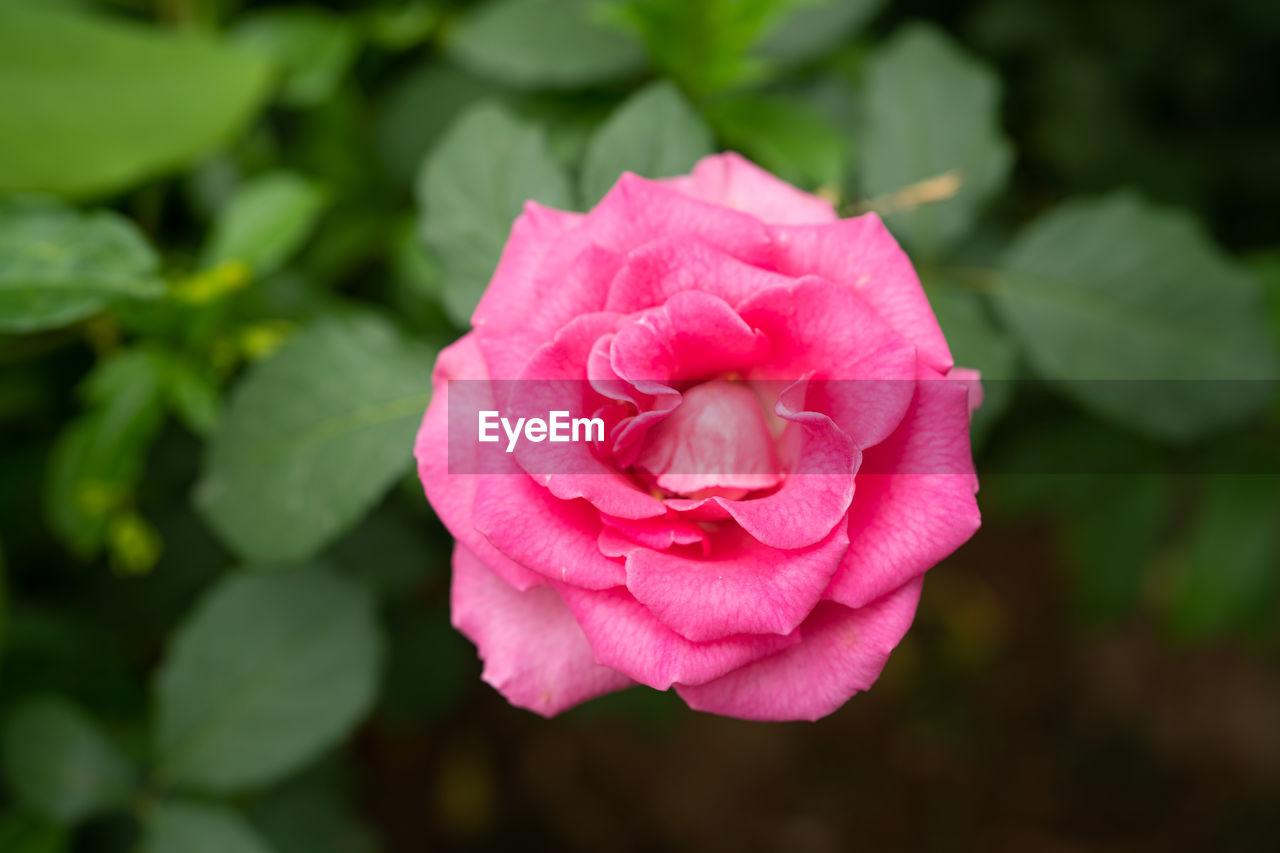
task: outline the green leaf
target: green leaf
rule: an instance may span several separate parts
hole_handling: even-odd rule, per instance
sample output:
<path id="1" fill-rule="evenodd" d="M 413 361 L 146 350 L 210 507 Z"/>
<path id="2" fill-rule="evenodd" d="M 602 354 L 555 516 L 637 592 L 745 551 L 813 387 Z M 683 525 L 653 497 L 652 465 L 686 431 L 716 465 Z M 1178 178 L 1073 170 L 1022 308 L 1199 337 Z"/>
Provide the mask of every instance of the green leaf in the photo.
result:
<path id="1" fill-rule="evenodd" d="M 752 51 L 765 59 L 780 64 L 791 64 L 816 58 L 832 51 L 872 17 L 883 5 L 884 0 L 813 0 L 800 4 L 764 36 Z"/>
<path id="2" fill-rule="evenodd" d="M 367 712 L 375 696 L 383 647 L 371 597 L 364 588 L 325 570 L 240 571 L 225 578 L 209 591 L 179 628 L 156 680 L 157 716 L 155 743 L 159 778 L 171 785 L 221 794 L 269 784 L 296 770 L 345 737 Z"/>
<path id="3" fill-rule="evenodd" d="M 268 275 L 276 270 L 303 244 L 313 231 L 325 204 L 325 195 L 318 185 L 297 174 L 280 171 L 259 176 L 242 186 L 218 216 L 209 241 L 202 256 L 202 265 L 206 267 L 233 260 L 247 263 L 259 277 Z"/>
<path id="4" fill-rule="evenodd" d="M 597 0 L 490 0 L 469 11 L 448 34 L 446 49 L 460 65 L 513 86 L 575 88 L 631 76 L 644 67 L 643 47 L 631 36 L 605 25 L 596 13 Z"/>
<path id="5" fill-rule="evenodd" d="M 825 186 L 839 187 L 843 182 L 848 147 L 846 141 L 819 113 L 795 100 L 761 95 L 736 95 L 716 100 L 707 105 L 707 117 L 724 143 L 785 180 L 810 188 Z"/>
<path id="6" fill-rule="evenodd" d="M 866 135 L 860 147 L 861 187 L 874 199 L 949 172 L 957 172 L 962 183 L 954 196 L 885 215 L 886 222 L 912 249 L 932 257 L 940 256 L 970 231 L 983 204 L 1002 190 L 1012 161 L 1011 148 L 999 130 L 1000 80 L 990 68 L 961 50 L 944 33 L 927 24 L 909 24 L 883 43 L 869 59 L 866 71 Z"/>
<path id="7" fill-rule="evenodd" d="M 1003 261 L 1004 271 L 991 280 L 994 303 L 1009 329 L 1019 338 L 1031 364 L 1043 378 L 1059 381 L 1062 389 L 1098 413 L 1157 438 L 1184 440 L 1248 416 L 1274 395 L 1276 387 L 1266 382 L 1233 382 L 1229 380 L 1275 380 L 1278 356 L 1264 317 L 1259 286 L 1214 246 L 1199 225 L 1183 212 L 1153 206 L 1125 192 L 1098 199 L 1068 201 L 1037 219 L 1019 235 Z"/>
<path id="8" fill-rule="evenodd" d="M 0 190 L 43 191 L 76 196 L 113 192 L 197 160 L 228 139 L 252 118 L 268 89 L 268 66 L 255 57 L 230 51 L 205 36 L 164 32 L 52 4 L 0 3 L 0 164 Z"/>
<path id="9" fill-rule="evenodd" d="M 237 47 L 273 62 L 282 72 L 278 96 L 282 103 L 297 106 L 315 106 L 330 97 L 350 68 L 359 48 L 358 34 L 352 23 L 323 9 L 306 7 L 272 8 L 254 12 L 238 20 L 230 34 L 230 41 Z"/>
<path id="10" fill-rule="evenodd" d="M 7 784 L 24 808 L 60 823 L 69 825 L 122 804 L 132 792 L 134 778 L 128 764 L 91 718 L 63 698 L 48 697 L 25 700 L 7 719 L 4 729 L 4 766 Z"/>
<path id="11" fill-rule="evenodd" d="M 1004 333 L 990 320 L 984 298 L 974 292 L 963 289 L 942 270 L 929 275 L 926 282 L 930 302 L 958 366 L 980 370 L 983 386 L 983 403 L 973 416 L 971 440 L 975 448 L 980 447 L 990 429 L 1006 411 L 1013 397 L 1016 362 L 1015 348 Z"/>
<path id="12" fill-rule="evenodd" d="M 147 450 L 164 420 L 163 365 L 149 349 L 137 348 L 118 352 L 98 364 L 84 382 L 89 409 L 65 427 L 55 443 L 48 470 L 45 492 L 46 515 L 51 528 L 81 557 L 92 557 L 100 550 L 110 517 L 131 504 Z"/>
<path id="13" fill-rule="evenodd" d="M 154 298 L 165 293 L 165 284 L 157 277 L 158 256 L 132 222 L 111 211 L 81 213 L 56 204 L 33 201 L 0 202 L 0 331 L 27 332 L 64 325 L 91 315 L 116 298 Z"/>
<path id="14" fill-rule="evenodd" d="M 156 806 L 145 818 L 143 852 L 148 853 L 274 853 L 271 847 L 243 817 L 226 807 L 185 801 L 165 801 Z"/>
<path id="15" fill-rule="evenodd" d="M 8 853 L 63 853 L 68 847 L 68 833 L 65 827 L 49 822 L 45 819 L 22 812 L 10 811 L 0 817 L 0 849 Z"/>
<path id="16" fill-rule="evenodd" d="M 1212 475 L 1189 535 L 1189 543 L 1168 616 L 1175 633 L 1188 638 L 1203 638 L 1214 635 L 1244 633 L 1247 629 L 1273 625 L 1277 590 L 1276 566 L 1280 565 L 1280 476 L 1273 474 Z"/>
<path id="17" fill-rule="evenodd" d="M 504 108 L 491 104 L 480 104 L 462 115 L 451 127 L 423 163 L 417 186 L 424 238 L 444 270 L 444 305 L 451 319 L 464 327 L 492 276 L 513 223 L 529 199 L 551 207 L 571 208 L 572 195 L 568 180 L 551 155 L 543 132 L 512 117 Z"/>
<path id="18" fill-rule="evenodd" d="M 646 41 L 653 64 L 697 98 L 756 81 L 765 75 L 766 63 L 749 53 L 749 48 L 769 26 L 791 8 L 801 4 L 796 0 L 665 0 L 630 0 L 610 9 L 613 15 L 640 35 Z"/>
<path id="19" fill-rule="evenodd" d="M 411 465 L 413 436 L 429 401 L 432 351 L 402 338 L 387 322 L 371 315 L 319 320 L 267 361 L 256 366 L 234 391 L 222 423 L 209 448 L 196 500 L 204 517 L 233 549 L 245 557 L 263 561 L 284 561 L 305 559 L 353 525 Z"/>
<path id="20" fill-rule="evenodd" d="M 657 82 L 639 91 L 627 99 L 594 134 L 587 147 L 581 180 L 583 201 L 589 206 L 599 201 L 625 170 L 649 178 L 668 177 L 687 173 L 701 157 L 713 153 L 714 147 L 710 129 L 685 98 L 669 82 Z"/>
<path id="21" fill-rule="evenodd" d="M 394 84 L 383 99 L 374 130 L 377 147 L 386 169 L 397 182 L 397 187 L 411 187 L 424 155 L 432 148 L 442 133 L 463 110 L 485 99 L 498 97 L 502 91 L 497 85 L 449 66 L 431 62 L 412 69 Z"/>

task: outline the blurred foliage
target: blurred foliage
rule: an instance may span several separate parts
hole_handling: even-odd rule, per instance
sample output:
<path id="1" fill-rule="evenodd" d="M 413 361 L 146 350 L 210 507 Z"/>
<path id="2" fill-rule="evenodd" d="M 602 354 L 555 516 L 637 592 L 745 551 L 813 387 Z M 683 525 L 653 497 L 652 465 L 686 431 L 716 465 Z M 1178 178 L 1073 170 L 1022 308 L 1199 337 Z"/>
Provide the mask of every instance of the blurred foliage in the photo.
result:
<path id="1" fill-rule="evenodd" d="M 420 497 L 408 448 L 428 395 L 432 353 L 461 334 L 526 200 L 573 210 L 596 203 L 625 169 L 654 178 L 682 173 L 709 151 L 732 147 L 796 184 L 837 200 L 843 213 L 879 211 L 914 258 L 959 363 L 980 368 L 989 382 L 975 428 L 992 565 L 962 583 L 938 580 L 947 600 L 898 654 L 880 690 L 894 702 L 923 642 L 950 668 L 923 680 L 933 692 L 975 683 L 1011 642 L 1015 619 L 989 586 L 1013 572 L 1065 591 L 1073 639 L 1150 624 L 1171 648 L 1241 648 L 1274 660 L 1280 611 L 1280 407 L 1274 382 L 1199 384 L 1123 380 L 1275 380 L 1280 319 L 1280 246 L 1273 243 L 1277 124 L 1251 82 L 1280 35 L 1276 5 L 1238 0 L 1211 11 L 1180 5 L 977 0 L 962 4 L 858 0 L 392 0 L 314 4 L 236 0 L 0 0 L 0 768 L 0 851 L 364 853 L 425 838 L 476 839 L 496 820 L 490 745 L 420 733 L 462 731 L 482 707 L 472 648 L 447 626 L 448 538 Z M 632 690 L 581 709 L 523 742 L 547 803 L 565 793 L 567 733 L 612 721 L 686 749 L 691 716 L 664 694 Z M 975 707 L 936 702 L 925 691 L 911 723 L 937 746 Z M 544 831 L 592 848 L 592 822 L 568 829 L 545 817 Z M 414 757 L 440 770 L 430 785 L 412 786 Z M 401 813 L 440 830 L 405 832 Z M 1037 562 L 1017 546 L 1034 529 Z M 1051 379 L 1051 391 L 1013 380 Z"/>

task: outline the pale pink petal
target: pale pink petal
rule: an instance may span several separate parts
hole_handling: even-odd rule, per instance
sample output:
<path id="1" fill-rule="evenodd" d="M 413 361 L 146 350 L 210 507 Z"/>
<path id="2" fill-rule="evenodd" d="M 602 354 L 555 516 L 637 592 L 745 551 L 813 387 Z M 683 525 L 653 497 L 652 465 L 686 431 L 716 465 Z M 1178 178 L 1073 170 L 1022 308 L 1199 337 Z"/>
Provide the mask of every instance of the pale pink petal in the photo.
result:
<path id="1" fill-rule="evenodd" d="M 734 671 L 718 679 L 698 685 L 677 685 L 677 692 L 693 709 L 752 720 L 817 720 L 837 710 L 857 692 L 868 689 L 879 676 L 890 655 L 912 623 L 923 583 L 919 578 L 863 608 L 852 610 L 830 602 L 822 602 L 799 630 L 803 638 L 799 644 Z"/>
<path id="2" fill-rule="evenodd" d="M 672 187 L 625 172 L 609 192 L 585 218 L 583 226 L 597 245 L 614 252 L 627 254 L 655 240 L 675 234 L 695 237 L 747 263 L 767 268 L 772 268 L 773 250 L 767 227 L 754 216 L 691 198 Z"/>
<path id="3" fill-rule="evenodd" d="M 953 366 L 951 354 L 911 262 L 874 212 L 860 216 L 824 225 L 800 226 L 775 226 L 770 229 L 775 242 L 778 272 L 792 276 L 815 275 L 854 289 L 888 325 L 916 346 L 923 362 L 943 374 Z"/>
<path id="4" fill-rule="evenodd" d="M 741 382 L 713 381 L 695 385 L 683 393 L 680 404 L 663 420 L 650 429 L 635 463 L 637 467 L 655 476 L 657 486 L 670 493 L 694 496 L 714 489 L 723 494 L 769 489 L 778 484 L 783 476 L 776 455 L 774 438 L 764 417 L 760 401 L 750 387 Z"/>
<path id="5" fill-rule="evenodd" d="M 887 325 L 856 292 L 817 277 L 804 277 L 784 286 L 759 292 L 738 306 L 744 321 L 763 332 L 773 345 L 769 357 L 749 373 L 753 380 L 791 380 L 812 375 L 806 407 L 828 414 L 859 448 L 867 448 L 885 439 L 898 425 L 911 402 L 916 368 L 916 347 Z"/>
<path id="6" fill-rule="evenodd" d="M 473 525 L 473 508 L 477 485 L 483 477 L 491 477 L 500 482 L 511 476 L 525 476 L 517 471 L 512 475 L 503 474 L 481 475 L 466 473 L 450 474 L 450 452 L 474 456 L 476 445 L 457 444 L 449 446 L 449 380 L 483 380 L 487 378 L 486 368 L 472 332 L 440 352 L 433 373 L 433 396 L 416 438 L 415 448 L 419 477 L 427 497 L 437 515 L 457 540 L 476 554 L 507 583 L 521 590 L 544 583 L 544 578 L 513 561 L 495 549 Z M 455 460 L 455 470 L 476 471 L 474 458 Z M 486 393 L 487 381 L 466 382 L 467 389 L 473 393 Z"/>
<path id="7" fill-rule="evenodd" d="M 591 698 L 630 686 L 634 683 L 623 674 L 597 663 L 589 643 L 568 608 L 553 589 L 544 586 L 520 592 L 505 583 L 464 546 L 458 543 L 454 549 L 451 606 L 453 625 L 476 644 L 484 665 L 482 678 L 514 705 L 550 717 Z"/>
<path id="8" fill-rule="evenodd" d="M 478 486 L 475 500 L 474 524 L 494 547 L 521 565 L 552 579 L 592 589 L 612 587 L 626 582 L 622 562 L 602 555 L 598 545 L 601 529 L 600 512 L 583 500 L 561 501 L 525 475 L 501 478 L 484 478 Z"/>
<path id="9" fill-rule="evenodd" d="M 606 303 L 607 310 L 633 312 L 663 304 L 675 294 L 688 291 L 700 292 L 718 296 L 733 307 L 757 291 L 788 284 L 792 279 L 747 262 L 701 238 L 688 234 L 674 233 L 668 236 L 661 236 L 629 253 L 609 287 Z"/>
<path id="10" fill-rule="evenodd" d="M 977 486 L 969 443 L 968 383 L 948 380 L 924 368 L 912 406 L 898 431 L 889 440 L 865 453 L 863 467 L 857 476 L 857 489 L 849 514 L 850 549 L 825 596 L 851 607 L 860 607 L 925 572 L 967 541 L 981 525 L 975 494 Z"/>
<path id="11" fill-rule="evenodd" d="M 690 175 L 669 179 L 665 182 L 692 197 L 747 212 L 770 224 L 807 224 L 833 221 L 838 217 L 831 204 L 823 198 L 804 192 L 781 180 L 733 151 L 705 157 L 699 161 Z"/>
<path id="12" fill-rule="evenodd" d="M 627 588 L 662 622 L 692 641 L 711 641 L 738 634 L 790 634 L 816 606 L 847 549 L 847 533 L 839 524 L 819 544 L 785 552 L 764 545 L 733 525 L 711 535 L 709 554 L 696 547 L 657 551 L 635 545 L 626 556 Z"/>
<path id="13" fill-rule="evenodd" d="M 697 684 L 716 678 L 748 663 L 799 642 L 799 635 L 741 635 L 703 643 L 692 642 L 665 626 L 624 588 L 596 591 L 558 584 L 557 589 L 582 628 L 594 650 L 597 661 L 655 689 L 666 690 L 674 683 Z"/>

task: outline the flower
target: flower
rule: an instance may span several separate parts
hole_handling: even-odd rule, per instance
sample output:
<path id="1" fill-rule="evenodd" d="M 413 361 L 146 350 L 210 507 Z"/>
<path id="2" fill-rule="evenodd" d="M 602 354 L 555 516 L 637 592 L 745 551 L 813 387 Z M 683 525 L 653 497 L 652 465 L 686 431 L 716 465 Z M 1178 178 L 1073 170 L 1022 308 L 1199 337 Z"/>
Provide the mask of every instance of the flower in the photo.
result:
<path id="1" fill-rule="evenodd" d="M 640 683 L 661 690 L 672 688 L 693 708 L 747 719 L 820 719 L 872 684 L 914 618 L 925 572 L 972 536 L 980 522 L 968 433 L 977 374 L 953 368 L 952 356 L 910 262 L 875 214 L 840 220 L 825 200 L 806 194 L 731 153 L 704 158 L 690 175 L 658 182 L 626 174 L 587 215 L 558 211 L 530 202 L 515 223 L 498 267 L 473 317 L 473 330 L 439 354 L 433 377 L 435 392 L 415 443 L 420 477 L 432 506 L 456 538 L 451 596 L 454 625 L 478 646 L 486 680 L 514 704 L 549 716 L 598 695 Z M 598 415 L 609 427 L 603 441 L 479 445 L 464 424 L 476 409 L 525 413 L 558 409 Z"/>

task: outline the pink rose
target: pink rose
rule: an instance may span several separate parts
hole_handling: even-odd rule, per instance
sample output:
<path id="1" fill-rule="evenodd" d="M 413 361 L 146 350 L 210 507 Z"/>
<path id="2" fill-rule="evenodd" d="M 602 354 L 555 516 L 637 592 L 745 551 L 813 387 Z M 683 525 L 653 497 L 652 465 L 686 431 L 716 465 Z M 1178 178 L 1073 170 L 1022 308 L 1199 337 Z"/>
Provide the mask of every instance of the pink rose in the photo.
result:
<path id="1" fill-rule="evenodd" d="M 419 474 L 430 502 L 455 537 L 452 623 L 478 646 L 486 680 L 514 704 L 550 716 L 598 695 L 638 683 L 676 692 L 693 708 L 745 719 L 820 719 L 872 684 L 914 618 L 924 572 L 967 540 L 980 525 L 969 439 L 969 406 L 980 394 L 974 372 L 953 370 L 953 359 L 910 262 L 875 214 L 840 220 L 827 202 L 789 186 L 732 153 L 701 160 L 691 175 L 657 183 L 627 173 L 589 214 L 567 213 L 530 203 L 515 223 L 497 271 L 473 316 L 473 330 L 440 354 L 434 373 L 435 394 L 416 441 Z M 530 445 L 511 454 L 452 435 L 450 410 L 527 408 L 540 402 L 602 416 L 609 428 L 603 442 Z M 469 467 L 487 451 L 504 469 Z"/>

